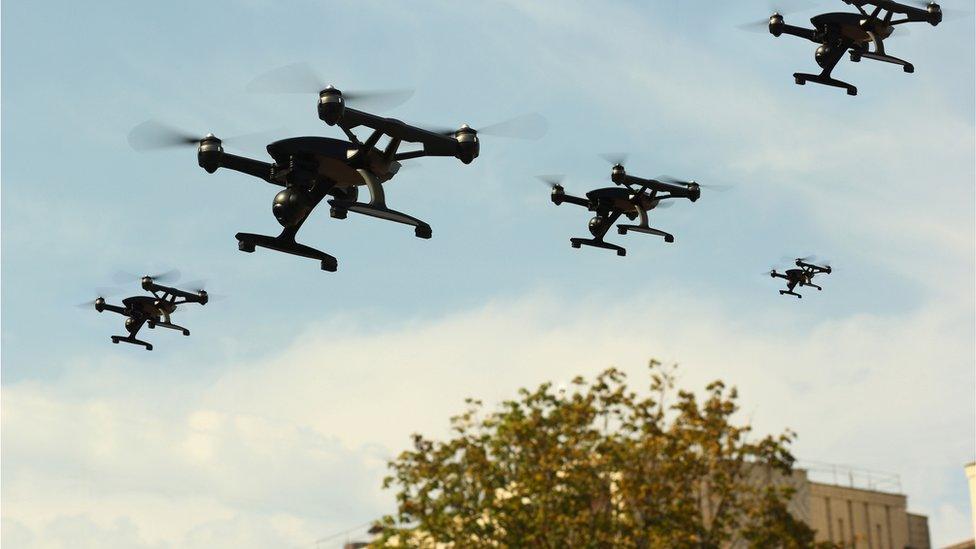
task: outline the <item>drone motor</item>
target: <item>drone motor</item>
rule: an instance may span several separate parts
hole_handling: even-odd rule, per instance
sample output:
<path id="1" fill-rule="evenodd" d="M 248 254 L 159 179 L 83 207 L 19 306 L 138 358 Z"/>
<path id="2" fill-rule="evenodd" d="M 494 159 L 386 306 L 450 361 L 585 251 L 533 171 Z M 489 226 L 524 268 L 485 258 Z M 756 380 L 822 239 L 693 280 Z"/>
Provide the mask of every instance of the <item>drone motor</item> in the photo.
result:
<path id="1" fill-rule="evenodd" d="M 464 164 L 469 164 L 480 154 L 480 144 L 477 135 L 477 131 L 465 124 L 464 124 L 455 132 L 454 136 L 458 144 L 456 157 L 461 160 Z"/>
<path id="2" fill-rule="evenodd" d="M 341 91 L 330 85 L 321 91 L 319 96 L 318 111 L 319 117 L 329 125 L 335 125 L 341 119 L 345 109 L 345 105 Z"/>
<path id="3" fill-rule="evenodd" d="M 219 167 L 220 158 L 223 153 L 222 144 L 221 140 L 216 137 L 212 134 L 207 134 L 200 142 L 198 149 L 198 164 L 209 173 L 214 173 Z"/>

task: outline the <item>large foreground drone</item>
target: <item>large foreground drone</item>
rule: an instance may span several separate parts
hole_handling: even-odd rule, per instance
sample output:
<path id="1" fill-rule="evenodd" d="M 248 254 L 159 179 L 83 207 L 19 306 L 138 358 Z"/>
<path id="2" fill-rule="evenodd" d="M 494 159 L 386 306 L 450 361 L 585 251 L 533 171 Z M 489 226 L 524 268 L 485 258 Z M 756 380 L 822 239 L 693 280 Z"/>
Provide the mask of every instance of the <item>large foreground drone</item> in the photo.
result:
<path id="1" fill-rule="evenodd" d="M 552 187 L 551 200 L 557 205 L 568 203 L 579 205 L 595 213 L 588 226 L 593 238 L 570 238 L 572 248 L 579 248 L 584 245 L 613 250 L 620 256 L 626 256 L 626 248 L 604 241 L 605 235 L 622 214 L 630 220 L 640 220 L 637 225 L 617 224 L 618 233 L 624 235 L 631 231 L 660 236 L 668 243 L 675 241 L 672 234 L 648 226 L 648 211 L 658 208 L 670 206 L 671 202 L 661 202 L 669 199 L 685 198 L 695 203 L 700 197 L 702 186 L 692 180 L 687 182 L 667 177 L 659 177 L 655 179 L 644 179 L 627 174 L 623 165 L 623 158 L 614 158 L 611 179 L 617 186 L 596 189 L 585 194 L 585 198 L 567 195 L 558 176 L 539 176 Z"/>
<path id="2" fill-rule="evenodd" d="M 144 324 L 153 330 L 156 326 L 181 331 L 184 336 L 189 336 L 190 332 L 187 328 L 171 323 L 171 316 L 177 309 L 178 305 L 189 303 L 207 304 L 210 298 L 205 290 L 187 291 L 158 284 L 157 280 L 171 279 L 175 277 L 174 272 L 157 275 L 147 275 L 140 278 L 141 287 L 152 295 L 128 297 L 122 300 L 122 306 L 108 304 L 103 296 L 83 305 L 94 305 L 95 310 L 100 313 L 106 311 L 117 313 L 126 317 L 125 326 L 128 336 L 112 335 L 111 339 L 113 343 L 123 342 L 144 346 L 148 352 L 153 349 L 153 345 L 135 337 Z"/>
<path id="3" fill-rule="evenodd" d="M 788 269 L 783 273 L 779 273 L 773 268 L 769 273 L 770 277 L 777 278 L 782 278 L 787 280 L 787 289 L 783 290 L 779 290 L 780 295 L 792 295 L 798 298 L 803 298 L 799 293 L 794 292 L 794 288 L 799 285 L 800 287 L 807 286 L 814 287 L 820 292 L 823 288 L 813 282 L 814 276 L 821 273 L 829 274 L 833 271 L 830 265 L 819 266 L 808 262 L 812 257 L 795 258 L 795 264 L 798 268 Z"/>
<path id="4" fill-rule="evenodd" d="M 842 12 L 825 13 L 811 18 L 812 29 L 788 25 L 781 14 L 775 13 L 768 19 L 768 31 L 777 38 L 783 34 L 798 36 L 819 44 L 815 56 L 816 62 L 822 69 L 821 74 L 794 73 L 795 83 L 801 85 L 810 82 L 846 89 L 849 95 L 857 95 L 857 88 L 851 84 L 832 78 L 831 73 L 844 54 L 849 51 L 851 62 L 858 62 L 862 59 L 872 59 L 902 66 L 905 73 L 914 73 L 914 66 L 905 60 L 888 55 L 885 50 L 884 41 L 895 32 L 895 26 L 911 22 L 926 22 L 936 27 L 942 20 L 943 14 L 940 6 L 934 2 L 926 4 L 924 8 L 914 7 L 888 0 L 842 0 L 849 5 L 854 5 L 858 13 Z"/>
<path id="5" fill-rule="evenodd" d="M 337 271 L 336 257 L 294 241 L 296 234 L 316 206 L 329 195 L 331 218 L 343 219 L 352 212 L 413 226 L 416 237 L 427 239 L 433 235 L 430 224 L 387 206 L 383 186 L 399 172 L 401 161 L 427 156 L 455 157 L 467 165 L 480 155 L 479 131 L 464 124 L 456 129 L 425 129 L 349 107 L 346 102 L 377 100 L 398 103 L 410 95 L 404 91 L 345 93 L 331 86 L 324 86 L 307 66 L 300 64 L 281 68 L 256 79 L 249 87 L 252 91 L 287 92 L 318 90 L 317 112 L 320 119 L 330 126 L 338 126 L 349 140 L 313 136 L 297 137 L 275 141 L 266 147 L 272 163 L 235 155 L 223 151 L 222 140 L 210 133 L 202 138 L 172 130 L 151 121 L 135 128 L 128 139 L 136 150 L 176 144 L 197 145 L 198 164 L 210 174 L 221 168 L 238 171 L 283 188 L 274 198 L 272 212 L 284 230 L 276 237 L 241 232 L 236 234 L 240 251 L 251 252 L 260 247 L 319 260 L 322 270 Z M 484 128 L 480 132 L 504 136 L 536 138 L 545 132 L 545 120 L 538 115 L 528 115 Z M 373 132 L 363 141 L 352 132 L 360 126 Z M 368 202 L 359 201 L 359 187 L 367 187 L 370 196 Z M 400 152 L 402 143 L 420 144 L 420 149 Z M 379 142 L 385 136 L 389 141 L 380 149 Z"/>

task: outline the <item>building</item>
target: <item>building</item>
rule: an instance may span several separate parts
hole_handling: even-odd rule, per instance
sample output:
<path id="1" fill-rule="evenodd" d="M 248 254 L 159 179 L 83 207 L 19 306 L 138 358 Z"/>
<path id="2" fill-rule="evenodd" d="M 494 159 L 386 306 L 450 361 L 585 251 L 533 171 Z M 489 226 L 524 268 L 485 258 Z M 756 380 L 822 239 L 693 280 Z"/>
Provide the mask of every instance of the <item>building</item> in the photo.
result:
<path id="1" fill-rule="evenodd" d="M 900 482 L 897 476 L 831 465 L 811 464 L 797 469 L 793 483 L 796 490 L 792 507 L 794 514 L 808 523 L 816 532 L 816 541 L 828 541 L 856 549 L 931 549 L 927 517 L 907 511 L 907 495 L 900 493 Z"/>
<path id="2" fill-rule="evenodd" d="M 968 482 L 970 495 L 971 513 L 974 535 L 976 535 L 976 462 L 971 462 L 964 467 Z"/>

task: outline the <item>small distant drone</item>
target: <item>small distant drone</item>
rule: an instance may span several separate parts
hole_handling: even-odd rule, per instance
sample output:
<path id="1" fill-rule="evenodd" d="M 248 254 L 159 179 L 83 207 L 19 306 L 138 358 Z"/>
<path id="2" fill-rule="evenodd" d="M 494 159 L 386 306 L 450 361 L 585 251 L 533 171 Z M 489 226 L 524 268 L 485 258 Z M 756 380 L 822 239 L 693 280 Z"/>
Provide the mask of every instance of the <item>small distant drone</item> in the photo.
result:
<path id="1" fill-rule="evenodd" d="M 156 326 L 181 331 L 184 336 L 189 336 L 190 332 L 187 328 L 171 323 L 171 315 L 177 310 L 177 306 L 186 303 L 198 303 L 205 306 L 210 299 L 206 290 L 186 291 L 157 284 L 157 280 L 171 279 L 176 277 L 175 270 L 157 275 L 146 275 L 140 279 L 141 287 L 153 296 L 134 296 L 122 299 L 123 306 L 107 304 L 105 298 L 99 297 L 83 306 L 93 306 L 97 312 L 110 311 L 126 316 L 125 327 L 128 332 L 127 336 L 110 336 L 114 344 L 121 342 L 144 346 L 148 352 L 153 349 L 153 345 L 135 337 L 144 324 L 153 330 Z"/>
<path id="2" fill-rule="evenodd" d="M 855 6 L 859 13 L 839 12 L 821 14 L 811 18 L 813 30 L 786 24 L 782 15 L 775 12 L 768 20 L 768 31 L 777 38 L 784 33 L 807 39 L 820 45 L 816 51 L 815 58 L 822 71 L 819 75 L 804 73 L 794 73 L 795 83 L 801 85 L 810 82 L 846 89 L 848 95 L 857 95 L 857 88 L 851 84 L 832 78 L 831 73 L 844 54 L 849 50 L 851 62 L 858 62 L 863 58 L 877 60 L 902 66 L 905 73 L 914 73 L 914 67 L 910 62 L 886 54 L 884 40 L 893 34 L 896 25 L 912 22 L 926 22 L 935 27 L 943 20 L 942 8 L 933 2 L 914 7 L 887 0 L 843 0 L 846 4 Z M 905 17 L 893 20 L 896 13 Z M 874 7 L 869 12 L 865 6 Z M 874 50 L 869 47 L 873 42 Z"/>
<path id="3" fill-rule="evenodd" d="M 812 257 L 795 258 L 795 265 L 799 268 L 791 269 L 787 269 L 784 274 L 778 273 L 774 268 L 769 273 L 770 277 L 777 278 L 782 278 L 787 280 L 787 289 L 778 291 L 782 295 L 787 294 L 802 298 L 802 295 L 793 291 L 796 286 L 808 286 L 816 288 L 818 291 L 822 291 L 822 287 L 812 282 L 814 276 L 821 273 L 829 274 L 833 271 L 829 265 L 819 266 L 808 262 Z"/>
<path id="4" fill-rule="evenodd" d="M 622 214 L 631 220 L 641 219 L 638 225 L 617 225 L 618 233 L 624 235 L 631 231 L 660 236 L 668 243 L 674 242 L 674 235 L 648 226 L 648 210 L 667 207 L 673 203 L 661 201 L 676 198 L 685 198 L 693 202 L 699 200 L 702 186 L 693 181 L 682 181 L 664 176 L 653 179 L 643 179 L 627 174 L 623 165 L 625 159 L 621 156 L 606 156 L 613 165 L 610 179 L 618 186 L 596 189 L 587 193 L 585 198 L 572 196 L 565 193 L 560 176 L 539 176 L 540 179 L 552 187 L 551 199 L 557 206 L 565 202 L 585 207 L 596 214 L 588 223 L 593 239 L 570 238 L 572 248 L 579 248 L 583 245 L 613 250 L 620 256 L 626 256 L 626 248 L 604 241 L 604 236 Z"/>
<path id="5" fill-rule="evenodd" d="M 388 207 L 383 186 L 397 174 L 404 160 L 433 156 L 453 157 L 468 165 L 480 155 L 479 134 L 535 139 L 545 133 L 547 124 L 540 115 L 530 114 L 476 130 L 464 123 L 455 129 L 420 127 L 352 108 L 346 104 L 383 103 L 387 106 L 402 103 L 413 93 L 408 90 L 395 90 L 362 92 L 342 91 L 324 83 L 307 65 L 301 63 L 280 68 L 259 77 L 249 85 L 249 91 L 280 93 L 315 93 L 318 117 L 326 124 L 340 128 L 348 140 L 314 136 L 294 137 L 272 142 L 265 147 L 273 162 L 238 156 L 224 151 L 223 141 L 210 133 L 202 137 L 149 121 L 137 126 L 129 135 L 130 145 L 137 150 L 183 145 L 197 146 L 198 165 L 210 174 L 221 168 L 237 171 L 283 188 L 274 197 L 272 212 L 283 229 L 277 237 L 241 232 L 236 234 L 240 251 L 253 252 L 259 247 L 318 260 L 322 270 L 333 272 L 339 267 L 335 256 L 296 242 L 296 234 L 318 204 L 328 197 L 331 218 L 344 219 L 351 212 L 412 226 L 416 237 L 428 240 L 432 235 L 431 226 L 422 220 Z M 352 130 L 362 127 L 371 130 L 369 137 L 362 141 Z M 358 196 L 361 186 L 369 191 L 369 202 L 362 202 Z M 407 143 L 420 145 L 412 150 L 401 151 L 400 146 Z"/>

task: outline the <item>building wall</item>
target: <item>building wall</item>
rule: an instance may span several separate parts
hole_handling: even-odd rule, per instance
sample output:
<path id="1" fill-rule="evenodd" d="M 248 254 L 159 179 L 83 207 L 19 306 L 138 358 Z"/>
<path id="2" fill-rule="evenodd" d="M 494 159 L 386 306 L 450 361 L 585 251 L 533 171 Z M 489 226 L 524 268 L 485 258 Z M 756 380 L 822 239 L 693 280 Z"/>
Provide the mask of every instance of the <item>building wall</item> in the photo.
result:
<path id="1" fill-rule="evenodd" d="M 971 511 L 971 515 L 974 535 L 976 535 L 976 462 L 965 465 L 965 471 L 968 479 L 970 495 Z"/>
<path id="2" fill-rule="evenodd" d="M 856 549 L 930 549 L 926 516 L 912 515 L 907 512 L 907 499 L 905 495 L 881 492 L 813 482 L 809 482 L 808 496 L 809 525 L 817 531 L 817 541 L 829 541 Z"/>

